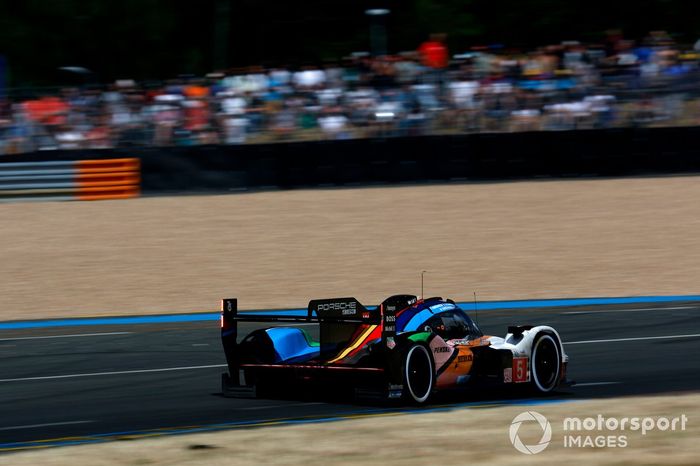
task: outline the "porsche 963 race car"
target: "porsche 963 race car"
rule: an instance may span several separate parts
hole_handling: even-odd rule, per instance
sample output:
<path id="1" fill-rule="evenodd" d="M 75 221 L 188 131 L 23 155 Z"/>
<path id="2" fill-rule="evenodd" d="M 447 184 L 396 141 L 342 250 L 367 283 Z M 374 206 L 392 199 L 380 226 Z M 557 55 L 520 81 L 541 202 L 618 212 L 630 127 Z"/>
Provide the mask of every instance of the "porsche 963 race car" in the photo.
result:
<path id="1" fill-rule="evenodd" d="M 385 399 L 401 399 L 420 404 L 427 402 L 435 392 L 481 386 L 506 386 L 529 385 L 534 391 L 545 394 L 553 391 L 565 381 L 568 359 L 558 333 L 550 326 L 510 326 L 504 338 L 484 335 L 467 314 L 454 301 L 437 297 L 422 300 L 412 295 L 398 295 L 388 298 L 375 309 L 368 309 L 354 298 L 311 300 L 305 316 L 264 313 L 237 313 L 237 299 L 222 299 L 221 335 L 229 372 L 222 374 L 223 395 L 235 397 L 256 397 L 263 388 L 287 388 L 295 384 L 324 384 L 351 387 L 357 396 Z M 241 339 L 237 333 L 240 322 L 268 323 L 268 327 L 256 329 Z M 309 324 L 318 325 L 317 340 L 308 332 Z"/>

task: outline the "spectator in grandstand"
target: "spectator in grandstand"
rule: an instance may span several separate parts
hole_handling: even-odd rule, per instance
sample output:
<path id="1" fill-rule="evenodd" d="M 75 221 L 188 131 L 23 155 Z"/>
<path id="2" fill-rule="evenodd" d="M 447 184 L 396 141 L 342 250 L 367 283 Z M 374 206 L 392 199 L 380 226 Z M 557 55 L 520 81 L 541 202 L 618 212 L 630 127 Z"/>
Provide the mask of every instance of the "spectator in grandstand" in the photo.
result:
<path id="1" fill-rule="evenodd" d="M 418 49 L 421 59 L 423 65 L 428 68 L 442 70 L 448 67 L 449 61 L 449 54 L 445 42 L 445 34 L 431 34 L 429 39 L 421 44 Z"/>
<path id="2" fill-rule="evenodd" d="M 442 95 L 444 88 L 446 75 L 445 73 L 449 63 L 449 53 L 445 42 L 446 38 L 446 34 L 431 34 L 429 39 L 421 44 L 418 49 L 421 59 L 422 64 L 426 69 L 425 75 L 428 83 L 435 85 L 439 94 Z"/>

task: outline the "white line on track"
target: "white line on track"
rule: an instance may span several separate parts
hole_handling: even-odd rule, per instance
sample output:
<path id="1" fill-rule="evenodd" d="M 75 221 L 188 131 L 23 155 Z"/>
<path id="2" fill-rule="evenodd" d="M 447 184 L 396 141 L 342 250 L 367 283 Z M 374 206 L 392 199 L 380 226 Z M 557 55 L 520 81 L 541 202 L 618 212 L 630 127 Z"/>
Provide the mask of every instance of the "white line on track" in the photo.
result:
<path id="1" fill-rule="evenodd" d="M 619 384 L 623 382 L 618 382 L 612 381 L 610 382 L 597 382 L 581 383 L 577 383 L 573 386 L 576 387 L 580 387 L 597 386 L 601 386 Z"/>
<path id="2" fill-rule="evenodd" d="M 5 431 L 27 429 L 56 426 L 71 425 L 91 423 L 96 422 L 89 420 L 80 420 L 78 421 L 68 421 L 64 422 L 48 423 L 28 425 L 16 426 L 0 427 L 0 431 Z"/>
<path id="3" fill-rule="evenodd" d="M 590 340 L 568 342 L 564 342 L 565 345 L 584 344 L 618 342 L 639 341 L 648 340 L 671 339 L 694 338 L 700 337 L 700 334 L 687 334 L 683 335 L 676 335 L 656 336 L 638 337 L 624 338 L 612 339 Z"/>
<path id="4" fill-rule="evenodd" d="M 0 383 L 14 382 L 63 379 L 85 377 L 120 375 L 178 371 L 228 367 L 226 364 L 216 364 L 214 365 L 186 366 L 163 368 L 134 370 L 118 371 L 88 373 L 68 374 L 62 375 L 27 377 L 20 378 L 0 379 Z M 650 336 L 642 337 L 611 339 L 591 340 L 565 342 L 564 345 L 586 344 L 601 343 L 634 341 L 668 339 L 697 338 L 700 334 L 687 334 L 684 335 Z"/>
<path id="5" fill-rule="evenodd" d="M 39 339 L 47 339 L 66 338 L 89 337 L 107 336 L 122 335 L 131 334 L 134 332 L 105 332 L 103 333 L 97 333 L 75 334 L 56 335 L 44 336 L 32 336 L 24 337 L 4 338 L 0 338 L 0 341 L 30 340 Z"/>
<path id="6" fill-rule="evenodd" d="M 575 315 L 588 314 L 607 313 L 630 312 L 658 311 L 680 310 L 699 309 L 695 306 L 683 306 L 681 307 L 663 307 L 645 308 L 623 309 L 608 309 L 596 310 L 578 311 L 574 311 L 562 312 L 563 315 Z"/>
<path id="7" fill-rule="evenodd" d="M 73 378 L 84 377 L 103 376 L 146 373 L 177 371 L 227 367 L 227 364 L 214 364 L 216 365 L 187 366 L 164 368 L 135 370 L 119 371 L 104 372 L 88 373 L 70 374 L 50 376 L 44 376 L 17 378 L 5 379 L 0 379 L 0 383 L 7 382 L 32 381 L 39 380 L 47 380 Z"/>

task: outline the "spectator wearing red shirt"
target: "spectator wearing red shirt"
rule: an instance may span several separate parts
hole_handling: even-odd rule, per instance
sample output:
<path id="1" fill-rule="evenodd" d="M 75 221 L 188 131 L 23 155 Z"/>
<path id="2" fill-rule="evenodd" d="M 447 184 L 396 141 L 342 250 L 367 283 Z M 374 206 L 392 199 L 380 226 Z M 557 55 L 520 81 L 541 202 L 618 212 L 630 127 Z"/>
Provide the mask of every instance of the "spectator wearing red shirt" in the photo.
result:
<path id="1" fill-rule="evenodd" d="M 429 39 L 422 43 L 418 49 L 422 63 L 428 70 L 427 76 L 430 83 L 435 85 L 440 97 L 444 97 L 444 90 L 445 72 L 449 63 L 449 55 L 448 50 L 445 44 L 445 34 L 431 34 Z"/>
<path id="2" fill-rule="evenodd" d="M 448 66 L 449 58 L 447 47 L 444 43 L 445 38 L 445 34 L 431 34 L 429 39 L 421 44 L 418 50 L 421 56 L 421 60 L 424 66 L 435 69 L 443 69 Z"/>

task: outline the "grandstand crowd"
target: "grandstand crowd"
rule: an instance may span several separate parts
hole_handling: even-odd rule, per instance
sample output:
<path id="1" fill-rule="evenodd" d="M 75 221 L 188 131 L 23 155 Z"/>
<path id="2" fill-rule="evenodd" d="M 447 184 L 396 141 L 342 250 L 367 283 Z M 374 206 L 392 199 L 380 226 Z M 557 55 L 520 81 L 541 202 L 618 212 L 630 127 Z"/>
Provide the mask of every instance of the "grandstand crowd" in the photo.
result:
<path id="1" fill-rule="evenodd" d="M 377 58 L 359 52 L 337 63 L 291 69 L 287 67 L 251 67 L 210 74 L 203 78 L 185 77 L 162 83 L 140 83 L 123 79 L 103 88 L 92 86 L 71 87 L 22 99 L 10 93 L 0 108 L 0 155 L 39 150 L 213 144 L 234 144 L 321 139 L 338 139 L 493 131 L 559 130 L 647 125 L 683 125 L 699 123 L 700 45 L 679 46 L 665 32 L 653 32 L 637 43 L 612 34 L 603 42 L 594 45 L 571 41 L 523 52 L 499 46 L 474 47 L 466 53 L 449 54 L 441 36 L 435 34 L 415 51 Z"/>

